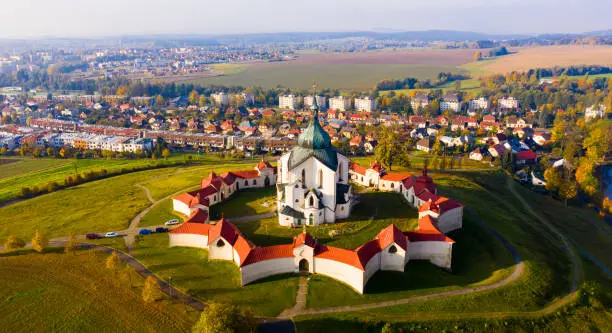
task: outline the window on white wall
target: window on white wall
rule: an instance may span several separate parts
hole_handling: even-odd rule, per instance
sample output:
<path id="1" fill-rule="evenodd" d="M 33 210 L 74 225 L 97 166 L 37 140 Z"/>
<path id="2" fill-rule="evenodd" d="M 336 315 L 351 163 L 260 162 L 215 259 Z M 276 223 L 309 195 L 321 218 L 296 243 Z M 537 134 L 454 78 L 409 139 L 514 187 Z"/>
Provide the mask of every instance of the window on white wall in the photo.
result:
<path id="1" fill-rule="evenodd" d="M 318 171 L 318 187 L 323 187 L 323 172 L 320 168 Z"/>

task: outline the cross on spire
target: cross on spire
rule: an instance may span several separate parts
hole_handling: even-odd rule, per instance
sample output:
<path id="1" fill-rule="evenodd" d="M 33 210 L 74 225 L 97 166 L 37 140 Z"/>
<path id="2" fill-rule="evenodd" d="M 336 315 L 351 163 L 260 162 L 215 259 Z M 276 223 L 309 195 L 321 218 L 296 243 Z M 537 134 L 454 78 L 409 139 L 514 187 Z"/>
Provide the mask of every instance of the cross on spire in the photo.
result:
<path id="1" fill-rule="evenodd" d="M 313 100 L 311 108 L 314 112 L 313 113 L 313 119 L 314 117 L 317 121 L 318 119 L 318 110 L 319 108 L 317 102 L 316 94 L 317 86 L 316 81 L 313 81 Z"/>

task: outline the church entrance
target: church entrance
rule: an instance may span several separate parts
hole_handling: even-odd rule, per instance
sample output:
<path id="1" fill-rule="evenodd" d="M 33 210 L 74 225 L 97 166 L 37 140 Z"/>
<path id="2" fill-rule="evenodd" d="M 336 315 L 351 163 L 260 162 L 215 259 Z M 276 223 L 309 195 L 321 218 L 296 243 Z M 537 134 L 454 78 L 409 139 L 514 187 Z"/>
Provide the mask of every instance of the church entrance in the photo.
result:
<path id="1" fill-rule="evenodd" d="M 303 259 L 299 261 L 299 272 L 302 273 L 308 273 L 309 271 L 309 264 L 308 260 L 304 259 Z"/>
<path id="2" fill-rule="evenodd" d="M 310 217 L 309 218 L 308 223 L 309 225 L 313 225 L 314 221 L 314 218 L 312 214 L 308 216 Z"/>
<path id="3" fill-rule="evenodd" d="M 221 201 L 225 200 L 225 196 L 224 193 L 221 193 Z"/>
<path id="4" fill-rule="evenodd" d="M 270 186 L 270 180 L 268 176 L 266 176 L 264 181 L 264 185 L 267 187 Z"/>

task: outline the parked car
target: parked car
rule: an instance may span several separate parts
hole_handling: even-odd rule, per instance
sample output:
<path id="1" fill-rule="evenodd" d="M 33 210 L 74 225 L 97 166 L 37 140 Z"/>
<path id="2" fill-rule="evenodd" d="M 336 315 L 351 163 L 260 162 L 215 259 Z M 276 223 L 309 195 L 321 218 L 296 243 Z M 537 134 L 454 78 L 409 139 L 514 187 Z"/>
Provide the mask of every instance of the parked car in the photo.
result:
<path id="1" fill-rule="evenodd" d="M 169 231 L 169 229 L 167 228 L 161 227 L 157 227 L 155 230 L 156 233 L 165 233 Z"/>
<path id="2" fill-rule="evenodd" d="M 165 223 L 166 226 L 169 226 L 179 224 L 179 223 L 178 219 L 172 219 L 166 222 Z"/>
<path id="3" fill-rule="evenodd" d="M 118 237 L 119 235 L 118 233 L 114 232 L 107 232 L 105 235 L 106 238 Z"/>
<path id="4" fill-rule="evenodd" d="M 153 233 L 153 231 L 148 229 L 141 229 L 138 234 L 141 235 L 148 235 Z"/>
<path id="5" fill-rule="evenodd" d="M 86 234 L 86 239 L 92 240 L 102 238 L 102 236 L 98 234 L 94 233 L 90 233 Z"/>

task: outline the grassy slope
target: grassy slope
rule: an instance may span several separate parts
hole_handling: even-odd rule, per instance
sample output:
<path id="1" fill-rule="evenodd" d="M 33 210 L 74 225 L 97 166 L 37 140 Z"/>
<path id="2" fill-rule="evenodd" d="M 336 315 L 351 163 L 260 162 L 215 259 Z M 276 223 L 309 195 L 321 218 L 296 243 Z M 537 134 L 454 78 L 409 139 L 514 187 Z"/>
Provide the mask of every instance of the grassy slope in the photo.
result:
<path id="1" fill-rule="evenodd" d="M 205 302 L 212 300 L 231 303 L 251 309 L 256 315 L 265 316 L 275 316 L 283 310 L 294 305 L 298 282 L 298 276 L 277 276 L 262 280 L 244 287 L 240 287 L 240 277 L 239 270 L 234 263 L 223 261 L 208 261 L 208 251 L 190 248 L 168 248 L 168 236 L 164 234 L 145 236 L 137 245 L 132 254 L 142 262 L 160 277 L 167 280 L 171 275 L 172 279 L 172 285 Z"/>
<path id="2" fill-rule="evenodd" d="M 212 206 L 210 212 L 211 219 L 218 219 L 222 215 L 230 219 L 233 217 L 239 217 L 263 214 L 276 210 L 276 187 L 267 187 L 269 188 L 253 189 L 242 189 L 223 202 Z M 263 205 L 266 203 L 267 207 Z"/>
<path id="3" fill-rule="evenodd" d="M 69 160 L 51 159 L 43 159 L 21 158 L 4 158 L 0 160 L 9 161 L 14 162 L 12 163 L 2 164 L 0 161 L 0 180 L 11 177 L 22 175 L 60 166 L 69 163 Z"/>
<path id="4" fill-rule="evenodd" d="M 47 253 L 43 254 L 25 253 L 19 254 L 15 253 L 0 255 L 0 312 L 0 326 L 4 332 L 40 332 L 44 331 L 65 332 L 103 332 L 118 331 L 141 332 L 185 332 L 190 330 L 198 315 L 193 309 L 187 314 L 183 306 L 163 299 L 151 305 L 143 303 L 140 295 L 143 279 L 132 270 L 132 280 L 135 288 L 131 288 L 127 282 L 117 282 L 109 271 L 104 268 L 103 257 L 85 252 L 77 252 L 76 256 L 59 253 Z"/>

